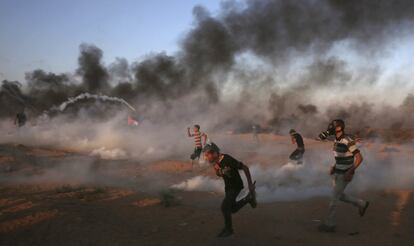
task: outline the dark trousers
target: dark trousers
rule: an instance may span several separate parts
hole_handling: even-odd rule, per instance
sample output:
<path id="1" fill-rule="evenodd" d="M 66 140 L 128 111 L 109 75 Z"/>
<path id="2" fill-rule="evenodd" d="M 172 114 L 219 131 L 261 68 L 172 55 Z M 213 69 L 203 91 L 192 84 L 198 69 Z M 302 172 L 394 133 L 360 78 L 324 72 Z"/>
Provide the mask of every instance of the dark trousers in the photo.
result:
<path id="1" fill-rule="evenodd" d="M 202 148 L 197 147 L 194 149 L 194 153 L 190 155 L 191 160 L 199 159 L 202 151 Z"/>
<path id="2" fill-rule="evenodd" d="M 236 199 L 239 194 L 241 190 L 239 189 L 229 189 L 225 191 L 225 197 L 222 203 L 221 208 L 224 218 L 225 228 L 231 230 L 232 230 L 232 213 L 236 213 L 238 211 L 248 203 L 248 199 L 244 198 L 238 201 L 236 201 Z"/>
<path id="3" fill-rule="evenodd" d="M 304 152 L 305 152 L 305 150 L 300 148 L 298 148 L 294 151 L 293 151 L 289 157 L 292 160 L 299 161 L 297 160 L 302 160 Z"/>

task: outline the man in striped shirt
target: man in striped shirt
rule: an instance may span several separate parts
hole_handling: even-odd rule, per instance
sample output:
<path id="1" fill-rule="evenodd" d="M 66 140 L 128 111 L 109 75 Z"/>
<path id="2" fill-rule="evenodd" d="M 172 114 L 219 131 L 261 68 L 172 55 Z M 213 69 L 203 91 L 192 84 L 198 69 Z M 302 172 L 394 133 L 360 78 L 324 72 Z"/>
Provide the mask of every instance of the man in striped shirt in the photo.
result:
<path id="1" fill-rule="evenodd" d="M 333 151 L 335 156 L 335 164 L 330 168 L 330 173 L 333 177 L 333 189 L 332 198 L 330 203 L 328 216 L 325 222 L 319 226 L 318 230 L 325 232 L 336 232 L 336 226 L 335 217 L 337 205 L 339 201 L 345 202 L 353 205 L 357 207 L 360 216 L 363 217 L 369 205 L 369 202 L 356 198 L 350 196 L 344 193 L 346 186 L 352 181 L 355 170 L 359 167 L 363 160 L 363 158 L 359 150 L 356 145 L 355 140 L 344 132 L 345 128 L 345 124 L 343 120 L 337 119 L 330 124 L 327 131 L 321 133 L 319 136 L 324 141 L 330 134 L 335 136 Z"/>
<path id="2" fill-rule="evenodd" d="M 191 134 L 189 126 L 187 129 L 188 137 L 194 137 L 195 145 L 194 151 L 191 155 L 190 157 L 193 162 L 195 159 L 199 159 L 204 145 L 206 144 L 207 138 L 207 134 L 204 134 L 206 133 L 200 131 L 200 126 L 196 124 L 195 126 L 194 124 L 193 131 L 195 133 L 192 133 Z"/>

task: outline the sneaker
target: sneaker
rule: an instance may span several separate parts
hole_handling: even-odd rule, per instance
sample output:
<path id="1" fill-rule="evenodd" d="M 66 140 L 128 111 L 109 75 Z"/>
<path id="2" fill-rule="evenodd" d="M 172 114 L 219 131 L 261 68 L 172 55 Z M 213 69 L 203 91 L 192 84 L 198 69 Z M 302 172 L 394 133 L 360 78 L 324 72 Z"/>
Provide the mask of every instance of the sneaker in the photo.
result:
<path id="1" fill-rule="evenodd" d="M 329 226 L 325 224 L 322 224 L 318 226 L 318 231 L 323 232 L 333 233 L 336 232 L 336 226 Z"/>
<path id="2" fill-rule="evenodd" d="M 367 201 L 364 207 L 360 208 L 359 209 L 359 214 L 362 218 L 363 217 L 366 211 L 369 206 L 370 203 Z"/>
<path id="3" fill-rule="evenodd" d="M 216 236 L 220 238 L 225 238 L 230 236 L 234 234 L 232 233 L 234 233 L 232 229 L 229 229 L 225 228 Z"/>

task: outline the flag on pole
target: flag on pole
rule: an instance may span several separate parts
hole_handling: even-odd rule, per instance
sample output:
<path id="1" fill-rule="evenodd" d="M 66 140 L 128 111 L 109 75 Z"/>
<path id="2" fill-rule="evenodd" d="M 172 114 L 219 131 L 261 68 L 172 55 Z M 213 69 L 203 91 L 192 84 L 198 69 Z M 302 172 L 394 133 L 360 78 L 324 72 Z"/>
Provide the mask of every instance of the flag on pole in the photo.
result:
<path id="1" fill-rule="evenodd" d="M 138 126 L 139 124 L 139 122 L 131 116 L 128 116 L 128 125 L 131 126 Z"/>

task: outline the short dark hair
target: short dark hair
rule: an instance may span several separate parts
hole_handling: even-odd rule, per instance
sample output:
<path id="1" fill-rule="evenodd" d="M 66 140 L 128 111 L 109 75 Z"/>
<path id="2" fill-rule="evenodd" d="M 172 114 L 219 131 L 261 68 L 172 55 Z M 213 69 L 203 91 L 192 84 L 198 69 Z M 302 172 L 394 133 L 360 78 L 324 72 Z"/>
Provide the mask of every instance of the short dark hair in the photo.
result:
<path id="1" fill-rule="evenodd" d="M 295 133 L 296 132 L 295 129 L 290 129 L 289 134 Z"/>
<path id="2" fill-rule="evenodd" d="M 211 152 L 220 153 L 220 149 L 215 143 L 211 142 L 211 143 L 205 145 L 203 149 L 203 152 Z"/>
<path id="3" fill-rule="evenodd" d="M 196 124 L 193 126 L 198 129 L 200 129 L 200 125 Z"/>
<path id="4" fill-rule="evenodd" d="M 333 122 L 333 123 L 335 127 L 340 126 L 343 131 L 345 130 L 345 124 L 344 120 L 340 119 L 335 119 Z"/>

